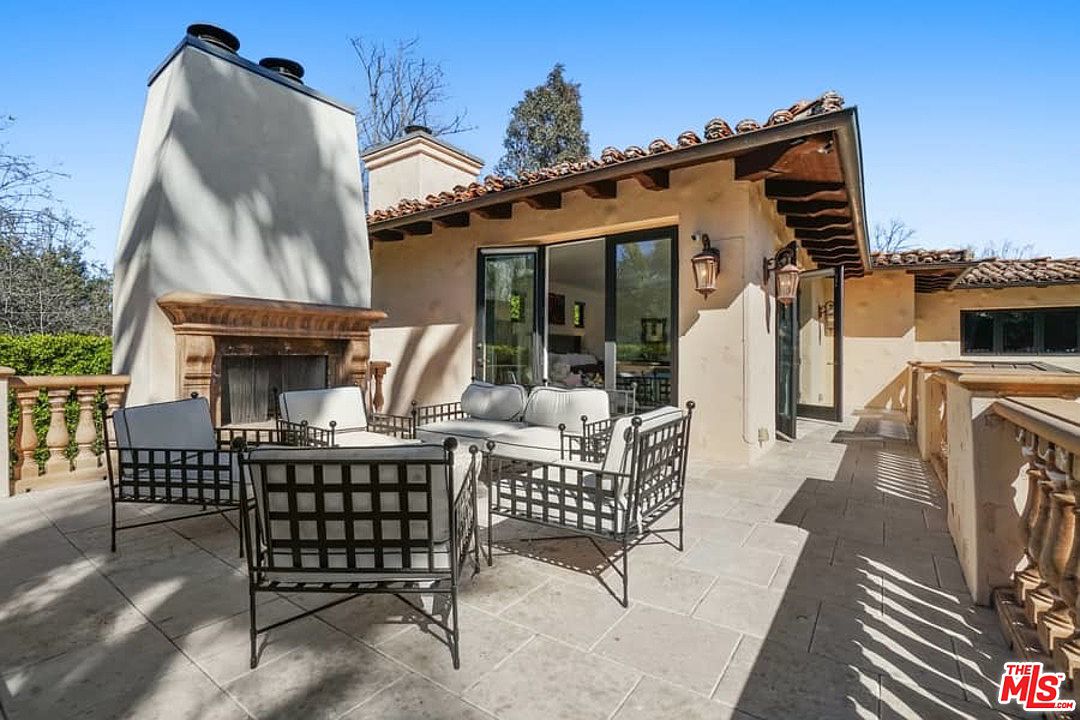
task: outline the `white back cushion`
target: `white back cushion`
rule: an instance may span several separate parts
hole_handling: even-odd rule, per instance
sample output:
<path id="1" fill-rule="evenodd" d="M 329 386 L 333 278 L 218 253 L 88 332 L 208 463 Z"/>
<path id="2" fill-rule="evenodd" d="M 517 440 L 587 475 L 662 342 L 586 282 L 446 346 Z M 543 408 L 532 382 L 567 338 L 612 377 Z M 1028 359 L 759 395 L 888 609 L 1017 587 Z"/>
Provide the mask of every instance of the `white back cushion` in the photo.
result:
<path id="1" fill-rule="evenodd" d="M 215 450 L 217 446 L 216 435 L 211 418 L 208 401 L 204 398 L 191 399 L 122 408 L 115 411 L 113 417 L 118 446 L 122 448 L 147 448 Z"/>
<path id="2" fill-rule="evenodd" d="M 325 428 L 329 428 L 331 420 L 335 422 L 338 430 L 366 428 L 367 424 L 362 392 L 357 385 L 324 389 L 284 392 L 279 395 L 279 408 L 282 418 L 295 423 L 306 422 L 310 425 Z"/>
<path id="3" fill-rule="evenodd" d="M 519 419 L 525 408 L 526 394 L 522 385 L 496 385 L 480 382 L 472 382 L 464 391 L 461 398 L 462 410 L 472 418 L 488 420 L 514 420 Z"/>
<path id="4" fill-rule="evenodd" d="M 556 428 L 562 423 L 569 429 L 580 429 L 582 416 L 587 416 L 589 423 L 610 418 L 608 394 L 603 390 L 587 388 L 568 390 L 551 387 L 536 387 L 532 391 L 525 409 L 524 420 L 527 424 Z"/>
<path id="5" fill-rule="evenodd" d="M 632 416 L 619 417 L 614 423 L 609 445 L 602 468 L 606 472 L 625 473 L 630 471 L 629 465 L 632 448 L 629 441 L 630 432 L 632 424 Z M 639 415 L 642 422 L 639 432 L 644 432 L 681 417 L 683 412 L 676 407 L 666 406 Z"/>

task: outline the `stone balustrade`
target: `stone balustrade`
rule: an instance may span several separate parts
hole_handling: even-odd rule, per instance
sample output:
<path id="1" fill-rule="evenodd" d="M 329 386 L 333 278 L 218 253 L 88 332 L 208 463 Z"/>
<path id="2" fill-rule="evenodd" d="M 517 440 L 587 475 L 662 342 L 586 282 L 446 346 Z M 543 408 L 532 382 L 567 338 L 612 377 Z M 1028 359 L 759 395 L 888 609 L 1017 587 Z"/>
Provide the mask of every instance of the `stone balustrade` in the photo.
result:
<path id="1" fill-rule="evenodd" d="M 991 409 L 1014 429 L 1018 452 L 1025 466 L 1024 501 L 1018 524 L 1022 544 L 1023 562 L 1013 575 L 1011 586 L 996 589 L 994 599 L 1013 645 L 1029 658 L 1053 664 L 1073 681 L 1080 672 L 1080 625 L 1078 621 L 1080 586 L 1080 536 L 1077 520 L 1077 500 L 1080 495 L 1080 402 L 1046 398 L 1010 398 L 997 401 Z"/>
<path id="2" fill-rule="evenodd" d="M 387 370 L 392 366 L 389 361 L 370 360 L 368 363 L 368 371 L 369 375 L 365 374 L 366 391 L 368 395 L 369 406 L 376 412 L 381 412 L 385 405 L 384 385 L 384 381 Z"/>
<path id="3" fill-rule="evenodd" d="M 103 476 L 105 472 L 100 444 L 100 432 L 95 420 L 95 407 L 99 395 L 103 396 L 110 412 L 121 405 L 130 380 L 127 376 L 17 376 L 0 372 L 0 379 L 17 406 L 18 416 L 14 440 L 15 446 L 14 461 L 5 490 L 12 493 Z M 47 431 L 41 437 L 35 428 L 34 414 L 44 399 L 47 404 L 49 418 Z M 71 400 L 77 403 L 77 415 L 73 434 L 69 430 L 66 412 Z M 48 450 L 43 466 L 39 462 L 39 450 L 42 446 Z"/>

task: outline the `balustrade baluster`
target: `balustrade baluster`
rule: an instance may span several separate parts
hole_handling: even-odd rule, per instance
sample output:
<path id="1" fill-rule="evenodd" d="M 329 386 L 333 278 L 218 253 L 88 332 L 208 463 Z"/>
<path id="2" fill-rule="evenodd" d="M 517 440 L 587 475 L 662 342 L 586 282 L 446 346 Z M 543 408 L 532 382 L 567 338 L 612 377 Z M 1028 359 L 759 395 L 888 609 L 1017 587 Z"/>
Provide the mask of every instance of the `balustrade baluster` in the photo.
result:
<path id="1" fill-rule="evenodd" d="M 76 390 L 76 394 L 79 405 L 79 412 L 75 435 L 75 441 L 78 447 L 78 453 L 74 461 L 75 471 L 92 471 L 98 468 L 98 457 L 93 450 L 93 446 L 97 433 L 93 415 L 94 401 L 97 395 L 97 388 L 89 387 L 81 387 Z"/>
<path id="2" fill-rule="evenodd" d="M 45 474 L 70 472 L 71 464 L 65 454 L 70 440 L 64 415 L 65 406 L 71 394 L 70 388 L 48 389 L 48 400 L 50 412 L 50 424 L 45 440 L 50 453 L 45 465 Z"/>
<path id="3" fill-rule="evenodd" d="M 38 399 L 39 391 L 35 389 L 21 389 L 16 392 L 16 400 L 19 407 L 19 422 L 16 439 L 17 443 L 17 460 L 15 468 L 15 479 L 16 485 L 36 479 L 39 475 L 39 469 L 35 454 L 39 441 L 33 425 L 33 411 Z"/>

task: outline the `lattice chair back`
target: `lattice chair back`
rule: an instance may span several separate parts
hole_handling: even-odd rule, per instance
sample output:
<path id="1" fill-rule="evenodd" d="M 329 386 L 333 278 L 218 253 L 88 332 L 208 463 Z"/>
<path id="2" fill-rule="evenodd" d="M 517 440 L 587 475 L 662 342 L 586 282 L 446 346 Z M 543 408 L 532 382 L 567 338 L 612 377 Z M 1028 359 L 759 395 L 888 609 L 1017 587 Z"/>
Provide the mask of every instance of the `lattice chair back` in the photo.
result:
<path id="1" fill-rule="evenodd" d="M 661 510 L 681 492 L 689 437 L 689 427 L 694 405 L 690 402 L 686 412 L 672 406 L 666 406 L 636 416 L 618 418 L 613 424 L 611 436 L 602 466 L 604 473 L 616 473 L 626 477 L 615 485 L 615 500 L 620 518 L 620 529 L 629 528 Z"/>
<path id="2" fill-rule="evenodd" d="M 331 590 L 372 582 L 434 581 L 456 577 L 457 560 L 453 551 L 460 531 L 453 518 L 453 450 L 457 443 L 450 441 L 445 445 L 418 445 L 301 449 L 262 447 L 241 454 L 241 464 L 250 477 L 250 503 L 247 486 L 243 489 L 250 571 L 260 584 L 281 588 L 321 584 Z"/>
<path id="3" fill-rule="evenodd" d="M 109 475 L 116 498 L 127 501 L 156 502 L 214 505 L 234 505 L 240 500 L 234 453 L 219 447 L 207 399 L 197 398 L 116 409 L 112 415 L 118 463 L 117 473 Z M 105 444 L 111 446 L 106 422 Z"/>

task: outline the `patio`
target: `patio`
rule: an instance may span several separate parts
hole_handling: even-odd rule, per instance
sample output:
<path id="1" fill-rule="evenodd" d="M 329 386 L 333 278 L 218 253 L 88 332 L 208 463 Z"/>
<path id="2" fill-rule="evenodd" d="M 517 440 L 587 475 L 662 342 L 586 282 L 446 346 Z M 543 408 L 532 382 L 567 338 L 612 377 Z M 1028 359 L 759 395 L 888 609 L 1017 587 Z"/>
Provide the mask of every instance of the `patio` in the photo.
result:
<path id="1" fill-rule="evenodd" d="M 0 669 L 0 703 L 7 718 L 126 717 L 570 718 L 1003 717 L 991 704 L 1006 651 L 993 611 L 970 604 L 945 522 L 942 494 L 920 459 L 901 418 L 867 413 L 842 425 L 802 422 L 799 441 L 780 445 L 753 468 L 692 464 L 686 493 L 687 550 L 681 554 L 662 544 L 643 545 L 630 552 L 630 608 L 625 611 L 589 573 L 606 565 L 587 541 L 550 538 L 545 530 L 510 521 L 497 524 L 495 565 L 464 581 L 462 593 L 462 668 L 454 672 L 446 647 L 401 613 L 407 608 L 392 597 L 362 597 L 267 634 L 257 670 L 248 670 L 246 579 L 232 526 L 216 516 L 129 531 L 115 556 L 108 551 L 108 496 L 103 483 L 26 493 L 0 503 Z M 267 597 L 259 613 L 268 622 L 295 612 L 309 597 Z"/>

